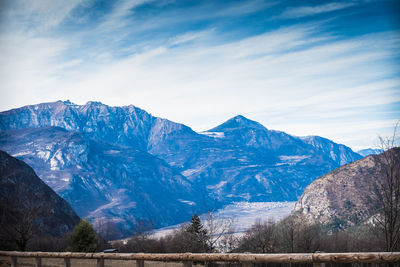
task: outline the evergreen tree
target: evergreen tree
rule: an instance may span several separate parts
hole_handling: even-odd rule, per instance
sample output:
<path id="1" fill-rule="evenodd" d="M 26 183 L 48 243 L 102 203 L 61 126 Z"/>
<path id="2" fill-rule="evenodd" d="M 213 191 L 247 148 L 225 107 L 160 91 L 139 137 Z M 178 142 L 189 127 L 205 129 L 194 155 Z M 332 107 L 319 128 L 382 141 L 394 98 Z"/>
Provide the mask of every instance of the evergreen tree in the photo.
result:
<path id="1" fill-rule="evenodd" d="M 194 214 L 191 219 L 190 225 L 188 226 L 187 231 L 188 232 L 193 234 L 198 235 L 206 234 L 206 229 L 205 231 L 204 227 L 201 222 L 200 217 L 196 214 Z"/>
<path id="2" fill-rule="evenodd" d="M 190 224 L 186 229 L 186 231 L 189 235 L 191 242 L 191 246 L 189 250 L 189 252 L 210 252 L 209 239 L 210 238 L 207 231 L 201 222 L 200 217 L 196 214 L 194 214 L 191 219 L 191 223 Z"/>
<path id="3" fill-rule="evenodd" d="M 95 230 L 94 230 L 92 225 L 89 223 L 87 219 L 84 219 L 80 221 L 80 222 L 75 228 L 73 232 L 70 236 L 69 238 L 70 242 L 70 245 L 67 249 L 68 251 L 73 252 L 95 252 L 95 251 L 97 247 L 97 236 Z"/>

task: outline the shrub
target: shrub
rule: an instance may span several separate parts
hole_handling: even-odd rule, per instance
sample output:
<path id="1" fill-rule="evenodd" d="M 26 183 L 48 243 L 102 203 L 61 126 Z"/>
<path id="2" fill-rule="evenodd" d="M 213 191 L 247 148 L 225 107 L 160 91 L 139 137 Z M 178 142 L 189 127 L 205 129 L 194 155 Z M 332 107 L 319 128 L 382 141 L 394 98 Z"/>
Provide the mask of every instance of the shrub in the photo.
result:
<path id="1" fill-rule="evenodd" d="M 89 223 L 87 219 L 84 219 L 80 221 L 80 222 L 75 228 L 69 238 L 70 244 L 70 245 L 67 249 L 67 251 L 74 252 L 95 252 L 95 251 L 97 247 L 97 236 L 95 230 L 94 230 L 92 225 Z"/>

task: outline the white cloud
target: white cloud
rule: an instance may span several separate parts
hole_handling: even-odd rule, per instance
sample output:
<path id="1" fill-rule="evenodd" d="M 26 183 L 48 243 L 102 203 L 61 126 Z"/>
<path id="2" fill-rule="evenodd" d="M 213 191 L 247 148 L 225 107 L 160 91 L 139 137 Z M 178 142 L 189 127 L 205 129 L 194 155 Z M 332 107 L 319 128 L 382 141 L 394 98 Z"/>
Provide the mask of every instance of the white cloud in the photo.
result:
<path id="1" fill-rule="evenodd" d="M 36 0 L 32 1 L 14 0 L 10 5 L 9 11 L 5 13 L 7 16 L 7 23 L 15 30 L 22 30 L 20 29 L 31 31 L 45 30 L 49 28 L 53 28 L 59 25 L 64 19 L 68 17 L 71 11 L 85 0 L 71 0 L 67 1 L 57 0 Z"/>
<path id="2" fill-rule="evenodd" d="M 1 90 L 3 99 L 2 104 L 18 103 L 20 99 L 25 99 L 36 98 L 43 94 L 36 95 L 40 92 L 44 93 L 52 89 L 60 81 L 57 77 L 61 76 L 63 69 L 57 61 L 58 55 L 66 49 L 66 45 L 63 41 L 45 38 L 32 38 L 29 36 L 18 34 L 8 34 L 0 36 L 0 56 L 4 62 L 0 68 L 0 79 L 2 82 Z M 69 61 L 62 63 L 65 65 Z"/>
<path id="3" fill-rule="evenodd" d="M 213 14 L 208 13 L 204 13 L 205 16 L 211 16 L 209 15 L 218 16 L 231 16 L 242 15 L 251 13 L 262 10 L 262 9 L 269 8 L 277 4 L 277 2 L 270 1 L 256 0 L 249 0 L 245 1 L 240 1 L 239 3 L 232 5 L 226 7 Z"/>
<path id="4" fill-rule="evenodd" d="M 199 131 L 211 128 L 232 116 L 239 114 L 247 115 L 268 127 L 287 131 L 292 134 L 301 135 L 313 134 L 328 137 L 358 148 L 367 146 L 377 134 L 383 135 L 394 120 L 374 115 L 374 107 L 387 105 L 400 100 L 400 80 L 396 76 L 393 60 L 400 46 L 400 37 L 395 31 L 346 39 L 338 39 L 334 36 L 320 31 L 321 24 L 315 23 L 288 27 L 237 40 L 226 40 L 216 28 L 188 32 L 168 38 L 163 42 L 150 40 L 139 49 L 122 59 L 103 47 L 91 47 L 81 52 L 83 57 L 70 57 L 65 55 L 73 45 L 77 46 L 75 37 L 41 37 L 32 33 L 10 32 L 0 35 L 0 56 L 4 64 L 0 69 L 1 89 L 0 109 L 3 110 L 24 105 L 67 98 L 81 105 L 90 100 L 97 100 L 112 105 L 124 105 L 133 104 L 147 110 L 155 115 L 184 123 Z M 95 35 L 106 29 L 115 29 L 127 22 L 126 18 L 137 7 L 147 1 L 125 1 L 115 8 L 104 24 L 93 30 Z M 327 12 L 341 6 L 324 5 L 307 12 Z M 59 13 L 60 19 L 48 24 L 56 25 L 73 10 L 73 5 Z M 151 27 L 158 27 L 165 18 L 155 18 Z M 34 13 L 47 13 L 39 8 L 28 7 Z M 239 11 L 235 9 L 219 15 L 223 16 Z M 82 38 L 92 32 L 81 32 L 78 38 Z M 253 2 L 248 2 L 247 13 L 251 10 Z M 96 55 L 87 61 L 86 53 Z"/>
<path id="5" fill-rule="evenodd" d="M 112 31 L 124 27 L 128 24 L 128 20 L 129 21 L 126 17 L 134 13 L 134 9 L 144 4 L 155 1 L 153 0 L 123 0 L 119 2 L 117 2 L 117 3 L 113 10 L 107 17 L 104 21 L 104 23 L 100 24 L 97 30 L 107 30 Z"/>
<path id="6" fill-rule="evenodd" d="M 106 29 L 115 31 L 124 28 L 124 33 L 128 34 L 146 33 L 168 27 L 173 27 L 180 28 L 182 25 L 194 22 L 225 18 L 229 19 L 246 15 L 264 10 L 274 6 L 277 2 L 272 2 L 260 0 L 247 0 L 229 4 L 223 3 L 222 4 L 216 1 L 208 1 L 184 8 L 178 8 L 160 13 L 147 19 L 138 18 L 133 15 L 129 21 L 123 18 L 127 16 L 127 10 L 129 14 L 134 14 L 134 11 L 121 7 L 124 5 L 118 5 L 122 8 L 116 8 L 114 12 L 106 19 L 105 23 L 100 25 L 97 30 L 104 30 Z M 152 0 L 140 0 L 137 2 L 154 2 L 154 4 L 162 4 L 163 1 L 159 2 Z M 124 10 L 121 15 L 117 10 Z"/>
<path id="7" fill-rule="evenodd" d="M 194 41 L 195 40 L 203 39 L 212 34 L 213 30 L 205 30 L 203 31 L 199 31 L 187 32 L 183 34 L 172 37 L 169 41 L 169 45 L 173 46 L 175 45 L 179 45 Z"/>
<path id="8" fill-rule="evenodd" d="M 255 111 L 262 110 L 266 113 L 280 110 L 284 113 L 298 112 L 300 119 L 309 119 L 307 113 L 318 114 L 325 119 L 336 114 L 338 109 L 392 103 L 391 88 L 397 88 L 400 84 L 399 80 L 385 78 L 387 71 L 382 65 L 376 64 L 379 59 L 391 57 L 384 48 L 388 43 L 377 44 L 376 37 L 372 35 L 362 38 L 325 44 L 289 53 L 281 53 L 297 42 L 303 42 L 310 33 L 308 28 L 301 28 L 284 29 L 224 45 L 208 47 L 195 45 L 181 48 L 158 47 L 141 54 L 132 56 L 107 66 L 100 66 L 91 73 L 87 73 L 85 79 L 67 86 L 81 92 L 85 88 L 94 88 L 99 99 L 107 99 L 108 103 L 117 105 L 133 103 L 161 116 L 184 122 L 198 130 L 215 126 L 209 123 L 202 126 L 192 118 L 203 117 L 199 120 L 205 121 L 211 117 L 227 118 L 238 113 L 251 114 Z M 89 99 L 94 95 L 89 89 L 84 99 Z M 372 79 L 382 79 L 381 82 L 366 83 Z M 268 116 L 262 120 L 268 127 Z M 74 97 L 81 102 L 85 100 Z"/>
<path id="9" fill-rule="evenodd" d="M 333 2 L 334 3 L 323 4 L 325 5 L 313 6 L 306 6 L 291 8 L 286 9 L 280 16 L 282 18 L 300 18 L 308 16 L 330 12 L 354 6 L 354 2 L 341 3 L 337 3 Z"/>

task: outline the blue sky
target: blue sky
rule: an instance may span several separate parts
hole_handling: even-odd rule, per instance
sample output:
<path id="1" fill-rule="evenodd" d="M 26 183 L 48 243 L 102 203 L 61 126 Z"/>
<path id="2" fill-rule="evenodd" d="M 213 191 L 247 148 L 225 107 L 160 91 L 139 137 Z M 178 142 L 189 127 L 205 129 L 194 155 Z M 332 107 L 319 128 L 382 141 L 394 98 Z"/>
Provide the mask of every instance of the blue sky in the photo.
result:
<path id="1" fill-rule="evenodd" d="M 48 0 L 0 0 L 0 56 L 2 63 L 0 70 L 0 111 L 25 105 L 67 99 L 80 105 L 94 99 L 109 105 L 136 105 L 158 116 L 188 125 L 197 131 L 206 131 L 238 113 L 260 122 L 268 128 L 285 131 L 294 135 L 320 135 L 357 149 L 377 146 L 377 137 L 390 135 L 395 124 L 400 118 L 400 5 L 398 1 L 215 1 L 131 0 L 109 1 L 81 0 L 62 1 Z"/>

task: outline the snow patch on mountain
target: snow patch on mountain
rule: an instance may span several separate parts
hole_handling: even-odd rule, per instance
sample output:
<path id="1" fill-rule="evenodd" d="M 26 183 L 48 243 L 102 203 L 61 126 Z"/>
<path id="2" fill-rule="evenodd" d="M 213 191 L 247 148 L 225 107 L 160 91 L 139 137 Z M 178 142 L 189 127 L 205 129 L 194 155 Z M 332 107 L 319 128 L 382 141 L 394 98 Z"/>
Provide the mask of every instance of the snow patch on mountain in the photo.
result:
<path id="1" fill-rule="evenodd" d="M 196 205 L 196 203 L 192 201 L 180 199 L 177 200 L 180 201 L 182 203 L 184 203 L 192 206 L 195 205 Z"/>
<path id="2" fill-rule="evenodd" d="M 203 168 L 197 168 L 195 169 L 188 169 L 182 172 L 181 174 L 186 177 L 190 176 L 196 173 L 201 172 Z"/>
<path id="3" fill-rule="evenodd" d="M 25 151 L 21 152 L 12 154 L 13 157 L 18 157 L 22 156 L 29 155 L 32 153 L 28 151 Z"/>
<path id="4" fill-rule="evenodd" d="M 207 131 L 203 132 L 199 132 L 199 134 L 205 135 L 210 137 L 219 138 L 224 138 L 225 136 L 224 132 L 212 132 Z"/>
<path id="5" fill-rule="evenodd" d="M 126 209 L 135 208 L 137 204 L 135 201 L 129 201 L 129 199 L 126 195 L 127 190 L 123 189 L 119 189 L 112 193 L 110 197 L 109 202 L 99 207 L 95 210 L 89 213 L 88 218 L 94 219 L 95 218 L 104 217 L 104 213 L 106 213 L 110 210 L 122 210 Z"/>
<path id="6" fill-rule="evenodd" d="M 301 162 L 300 161 L 311 157 L 311 155 L 297 155 L 293 156 L 283 155 L 278 158 L 282 161 L 293 163 Z"/>
<path id="7" fill-rule="evenodd" d="M 209 185 L 208 184 L 207 189 L 219 189 L 227 184 L 227 181 L 222 181 L 217 184 L 215 185 Z"/>

